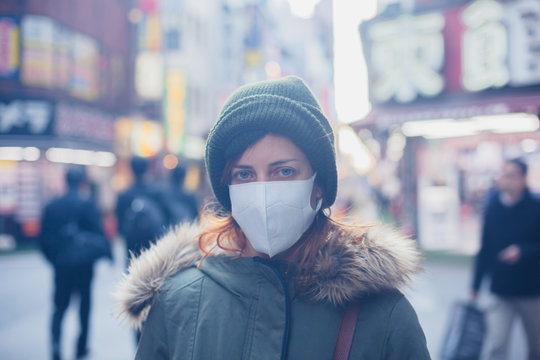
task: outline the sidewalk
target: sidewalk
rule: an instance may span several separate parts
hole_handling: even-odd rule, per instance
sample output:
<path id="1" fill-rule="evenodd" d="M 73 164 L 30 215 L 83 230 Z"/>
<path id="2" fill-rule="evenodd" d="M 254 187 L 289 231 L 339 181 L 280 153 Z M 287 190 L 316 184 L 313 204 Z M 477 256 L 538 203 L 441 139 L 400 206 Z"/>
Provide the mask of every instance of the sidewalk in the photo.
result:
<path id="1" fill-rule="evenodd" d="M 49 360 L 49 319 L 52 306 L 52 270 L 38 252 L 29 252 L 0 256 L 0 308 L 0 353 L 2 359 L 15 360 Z M 404 291 L 417 312 L 421 324 L 425 332 L 432 359 L 439 359 L 440 349 L 452 304 L 458 300 L 468 299 L 471 270 L 471 259 L 439 258 L 431 258 L 424 261 L 425 271 L 413 280 L 412 287 Z M 118 243 L 115 247 L 116 262 L 112 266 L 107 262 L 102 261 L 96 267 L 93 289 L 93 298 L 89 344 L 91 351 L 89 360 L 128 360 L 134 357 L 134 334 L 113 315 L 115 305 L 110 295 L 121 276 L 124 264 L 123 249 Z M 63 352 L 65 359 L 73 359 L 76 336 L 78 332 L 78 321 L 75 304 L 72 304 L 64 320 Z M 522 330 L 516 328 L 512 336 L 512 360 L 525 360 L 525 342 Z M 480 300 L 486 297 L 483 293 Z"/>
<path id="2" fill-rule="evenodd" d="M 473 264 L 473 258 L 448 256 L 450 257 L 429 257 L 424 262 L 424 272 L 414 279 L 412 287 L 405 293 L 415 309 L 425 333 L 429 350 L 433 360 L 440 360 L 440 352 L 451 313 L 452 305 L 457 301 L 465 301 L 469 299 Z M 526 360 L 526 348 L 525 335 L 517 321 L 512 331 L 510 348 L 511 360 Z M 485 309 L 489 300 L 489 295 L 487 289 L 483 289 L 479 298 L 479 306 Z"/>
<path id="3" fill-rule="evenodd" d="M 52 308 L 52 270 L 38 252 L 28 252 L 0 256 L 0 277 L 2 281 L 0 287 L 0 349 L 1 358 L 11 360 L 50 360 L 49 335 L 50 319 Z M 114 247 L 116 263 L 112 264 L 102 260 L 96 265 L 93 286 L 89 341 L 90 355 L 88 360 L 123 360 L 134 359 L 134 336 L 127 326 L 122 324 L 113 314 L 115 305 L 110 295 L 121 276 L 124 264 L 123 249 L 120 245 Z M 74 298 L 65 316 L 63 325 L 62 352 L 65 359 L 73 359 L 78 329 L 77 299 Z"/>

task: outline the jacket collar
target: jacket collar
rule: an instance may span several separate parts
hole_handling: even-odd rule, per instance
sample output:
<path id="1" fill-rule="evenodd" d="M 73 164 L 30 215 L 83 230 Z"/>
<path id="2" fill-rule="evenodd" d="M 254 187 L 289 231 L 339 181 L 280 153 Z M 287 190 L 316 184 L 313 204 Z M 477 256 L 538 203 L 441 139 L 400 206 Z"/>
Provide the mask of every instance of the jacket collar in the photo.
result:
<path id="1" fill-rule="evenodd" d="M 312 301 L 329 303 L 336 306 L 342 306 L 360 297 L 394 288 L 399 289 L 406 285 L 411 276 L 419 270 L 419 252 L 416 247 L 415 241 L 387 226 L 375 226 L 367 228 L 353 228 L 331 232 L 325 245 L 318 254 L 317 264 L 312 281 L 305 296 Z M 119 312 L 126 315 L 127 320 L 138 327 L 143 322 L 151 305 L 157 297 L 166 279 L 183 269 L 197 264 L 202 255 L 198 245 L 199 226 L 186 224 L 173 229 L 149 249 L 142 252 L 140 256 L 131 260 L 129 268 L 113 295 L 119 303 Z"/>

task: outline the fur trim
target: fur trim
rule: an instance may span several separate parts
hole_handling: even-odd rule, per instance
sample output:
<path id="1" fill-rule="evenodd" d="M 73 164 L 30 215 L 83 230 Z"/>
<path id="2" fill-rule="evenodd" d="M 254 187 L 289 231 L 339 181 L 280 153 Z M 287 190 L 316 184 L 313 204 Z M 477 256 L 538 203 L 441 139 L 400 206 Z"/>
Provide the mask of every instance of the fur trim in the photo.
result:
<path id="1" fill-rule="evenodd" d="M 414 240 L 410 239 L 389 226 L 375 226 L 371 227 L 357 227 L 337 228 L 330 233 L 326 244 L 317 255 L 316 266 L 309 279 L 304 279 L 310 283 L 306 296 L 315 301 L 327 302 L 337 306 L 342 306 L 363 296 L 389 289 L 403 287 L 414 273 L 418 272 L 420 256 Z M 137 258 L 132 258 L 128 270 L 114 295 L 120 306 L 119 312 L 125 315 L 129 322 L 139 327 L 146 317 L 147 313 L 160 291 L 166 279 L 181 270 L 197 263 L 202 256 L 197 240 L 200 230 L 197 225 L 181 225 L 173 230 Z"/>
<path id="2" fill-rule="evenodd" d="M 202 255 L 198 245 L 197 237 L 199 233 L 198 225 L 182 224 L 172 230 L 148 249 L 144 251 L 136 258 L 132 255 L 128 269 L 113 295 L 119 304 L 118 314 L 125 315 L 128 322 L 139 328 L 147 315 L 148 311 L 159 293 L 166 279 L 179 271 L 198 262 Z"/>
<path id="3" fill-rule="evenodd" d="M 319 252 L 314 271 L 312 285 L 306 295 L 316 301 L 325 301 L 337 306 L 342 306 L 365 295 L 382 291 L 386 289 L 401 288 L 407 283 L 411 276 L 420 270 L 419 262 L 420 256 L 414 240 L 410 239 L 389 226 L 379 226 L 364 228 L 350 228 L 346 230 L 336 230 L 331 233 L 327 243 Z"/>

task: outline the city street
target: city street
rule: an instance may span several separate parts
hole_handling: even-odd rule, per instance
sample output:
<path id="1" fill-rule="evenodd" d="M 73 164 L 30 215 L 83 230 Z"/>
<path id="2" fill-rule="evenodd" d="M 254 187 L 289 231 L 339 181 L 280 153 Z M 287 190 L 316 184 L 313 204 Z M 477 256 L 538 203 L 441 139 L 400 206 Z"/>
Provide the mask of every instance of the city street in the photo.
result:
<path id="1" fill-rule="evenodd" d="M 0 305 L 2 309 L 0 313 L 0 353 L 3 360 L 49 360 L 49 333 L 50 313 L 52 309 L 52 270 L 38 252 L 0 256 L 0 276 L 2 280 L 0 288 Z M 124 264 L 123 249 L 119 246 L 115 248 L 115 262 L 112 266 L 109 262 L 102 261 L 96 266 L 93 285 L 92 306 L 90 325 L 89 345 L 91 353 L 89 359 L 102 360 L 117 360 L 132 359 L 134 354 L 134 334 L 113 315 L 115 304 L 110 295 L 121 276 Z M 78 325 L 77 298 L 73 301 L 64 318 L 62 346 L 64 358 L 70 360 L 74 358 Z"/>
<path id="2" fill-rule="evenodd" d="M 48 338 L 49 314 L 51 307 L 51 270 L 37 251 L 0 256 L 0 305 L 3 310 L 0 314 L 0 352 L 3 360 L 49 360 Z M 455 301 L 467 298 L 470 279 L 470 261 L 466 259 L 445 258 L 437 260 L 433 259 L 425 262 L 425 271 L 415 279 L 411 288 L 405 291 L 416 309 L 427 337 L 429 348 L 433 359 L 439 359 L 439 351 L 451 306 Z M 117 260 L 113 266 L 105 261 L 98 264 L 95 275 L 90 339 L 91 353 L 89 359 L 102 360 L 127 360 L 133 358 L 134 345 L 132 332 L 113 315 L 115 305 L 110 295 L 121 275 L 123 267 L 122 247 L 117 246 L 115 250 Z M 72 359 L 78 327 L 76 310 L 73 305 L 68 311 L 64 324 L 64 334 L 63 349 L 67 359 Z M 512 360 L 524 360 L 523 337 L 519 331 L 514 331 Z"/>

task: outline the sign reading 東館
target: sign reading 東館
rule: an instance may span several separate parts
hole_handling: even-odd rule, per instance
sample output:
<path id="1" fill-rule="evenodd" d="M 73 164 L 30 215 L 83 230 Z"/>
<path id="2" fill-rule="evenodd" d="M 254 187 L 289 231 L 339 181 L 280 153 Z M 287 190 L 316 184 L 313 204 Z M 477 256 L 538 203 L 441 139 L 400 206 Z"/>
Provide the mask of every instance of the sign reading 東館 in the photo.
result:
<path id="1" fill-rule="evenodd" d="M 361 25 L 361 32 L 370 78 L 370 99 L 375 104 L 405 104 L 430 98 L 453 97 L 489 90 L 504 91 L 511 88 L 540 86 L 540 0 L 521 0 L 503 3 L 493 0 L 478 0 L 465 5 L 450 7 L 441 10 L 416 14 L 404 14 L 390 19 L 376 18 Z"/>

